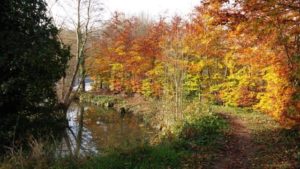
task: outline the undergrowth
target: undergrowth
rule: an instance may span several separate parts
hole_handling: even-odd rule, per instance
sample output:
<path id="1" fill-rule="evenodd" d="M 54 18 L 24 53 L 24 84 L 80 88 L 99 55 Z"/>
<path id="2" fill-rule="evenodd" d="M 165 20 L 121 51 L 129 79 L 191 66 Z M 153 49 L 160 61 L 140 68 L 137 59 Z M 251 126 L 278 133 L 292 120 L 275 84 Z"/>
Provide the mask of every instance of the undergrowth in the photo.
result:
<path id="1" fill-rule="evenodd" d="M 102 95 L 97 95 L 89 93 L 82 93 L 79 98 L 81 102 L 87 103 L 91 103 L 95 105 L 106 107 L 113 107 L 115 104 L 123 102 L 122 101 L 122 100 L 112 96 Z"/>
<path id="2" fill-rule="evenodd" d="M 154 169 L 160 169 L 203 168 L 207 168 L 211 167 L 213 162 L 217 157 L 219 149 L 222 144 L 222 140 L 227 127 L 227 122 L 216 114 L 208 114 L 190 121 L 185 121 L 182 126 L 177 127 L 177 131 L 171 138 L 162 139 L 160 143 L 153 145 L 146 144 L 142 146 L 131 149 L 118 149 L 112 150 L 102 155 L 91 156 L 82 158 L 72 157 L 64 157 L 53 159 L 53 157 L 46 158 L 45 156 L 39 156 L 43 159 L 32 161 L 33 157 L 30 155 L 17 155 L 18 161 L 22 161 L 22 164 L 13 162 L 16 155 L 8 156 L 0 166 L 1 169 L 12 169 L 16 168 L 25 169 L 41 169 L 45 168 L 56 169 Z"/>

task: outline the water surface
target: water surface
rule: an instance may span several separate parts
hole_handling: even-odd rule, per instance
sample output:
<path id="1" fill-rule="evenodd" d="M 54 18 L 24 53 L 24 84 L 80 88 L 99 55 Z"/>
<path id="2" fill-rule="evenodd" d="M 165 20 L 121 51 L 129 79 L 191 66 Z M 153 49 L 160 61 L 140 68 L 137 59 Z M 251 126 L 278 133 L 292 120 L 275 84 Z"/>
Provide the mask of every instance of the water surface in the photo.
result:
<path id="1" fill-rule="evenodd" d="M 70 106 L 67 113 L 68 127 L 65 132 L 64 136 L 59 147 L 58 147 L 60 155 L 64 155 L 68 154 L 75 155 L 100 154 L 104 152 L 109 149 L 116 148 L 128 148 L 137 146 L 143 144 L 148 141 L 153 134 L 150 128 L 144 126 L 140 118 L 130 113 L 121 116 L 120 113 L 113 109 L 109 109 L 97 106 L 89 105 L 85 105 L 74 102 Z"/>

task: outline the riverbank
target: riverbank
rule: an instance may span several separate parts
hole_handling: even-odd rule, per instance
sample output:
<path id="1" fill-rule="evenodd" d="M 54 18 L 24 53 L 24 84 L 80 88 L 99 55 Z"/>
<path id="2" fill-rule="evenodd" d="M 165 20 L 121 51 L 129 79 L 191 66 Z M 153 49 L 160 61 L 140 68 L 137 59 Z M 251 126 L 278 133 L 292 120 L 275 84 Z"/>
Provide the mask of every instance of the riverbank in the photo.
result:
<path id="1" fill-rule="evenodd" d="M 123 149 L 121 148 L 113 149 L 102 155 L 93 155 L 79 158 L 72 156 L 54 158 L 54 154 L 49 153 L 50 151 L 44 152 L 44 147 L 40 144 L 35 144 L 32 148 L 31 152 L 26 153 L 22 152 L 17 152 L 6 158 L 6 160 L 0 166 L 1 169 L 14 169 L 12 168 L 29 169 L 33 168 L 40 169 L 44 168 L 59 169 L 91 169 L 95 168 L 100 169 L 131 169 L 135 168 L 146 169 L 155 168 L 159 169 L 174 168 L 208 168 L 212 166 L 214 161 L 217 159 L 225 141 L 224 141 L 227 128 L 227 122 L 221 117 L 215 114 L 209 114 L 196 119 L 192 122 L 185 123 L 185 126 L 179 126 L 178 131 L 173 138 L 169 138 L 165 137 L 160 143 L 154 144 L 146 144 L 130 149 Z"/>
<path id="2" fill-rule="evenodd" d="M 80 102 L 93 104 L 98 106 L 102 106 L 108 108 L 112 108 L 114 109 L 121 114 L 131 113 L 141 118 L 144 124 L 150 126 L 155 129 L 158 130 L 163 130 L 163 126 L 161 124 L 157 119 L 158 112 L 160 111 L 159 108 L 160 106 L 159 101 L 152 99 L 147 100 L 143 97 L 139 95 L 134 95 L 130 97 L 128 97 L 120 95 L 107 95 L 91 93 L 84 93 L 86 94 L 81 94 L 79 98 Z"/>
<path id="3" fill-rule="evenodd" d="M 160 138 L 131 147 L 119 147 L 111 148 L 100 154 L 93 154 L 85 156 L 77 156 L 73 155 L 61 156 L 57 156 L 54 149 L 43 142 L 33 141 L 31 150 L 26 152 L 19 150 L 6 157 L 0 165 L 0 169 L 42 169 L 46 168 L 53 169 L 131 169 L 135 168 L 142 169 L 221 169 L 226 168 L 259 169 L 271 168 L 280 169 L 297 169 L 300 165 L 300 148 L 299 144 L 300 136 L 299 130 L 295 129 L 286 129 L 267 115 L 249 109 L 209 105 L 205 105 L 198 102 L 191 102 L 185 106 L 183 119 L 177 120 L 177 123 L 169 123 L 170 125 L 165 127 L 166 121 L 173 122 L 172 119 L 165 119 L 173 116 L 164 116 L 163 113 L 162 101 L 148 100 L 143 99 L 138 96 L 126 98 L 127 97 L 120 98 L 113 96 L 98 96 L 94 97 L 89 97 L 93 100 L 101 100 L 101 105 L 110 105 L 105 103 L 113 102 L 113 107 L 117 109 L 122 107 L 134 112 L 132 114 L 143 116 L 144 123 L 150 125 L 157 123 L 156 131 Z M 119 113 L 117 112 L 107 112 L 110 113 Z"/>

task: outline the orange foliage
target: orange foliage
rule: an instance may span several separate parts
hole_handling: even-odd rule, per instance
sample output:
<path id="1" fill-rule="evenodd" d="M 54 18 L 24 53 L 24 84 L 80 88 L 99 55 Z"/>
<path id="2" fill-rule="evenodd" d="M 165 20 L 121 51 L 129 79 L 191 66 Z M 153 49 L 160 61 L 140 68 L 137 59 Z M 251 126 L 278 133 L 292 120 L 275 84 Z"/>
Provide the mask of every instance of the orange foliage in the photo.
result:
<path id="1" fill-rule="evenodd" d="M 95 54 L 90 60 L 89 68 L 90 74 L 95 79 L 100 79 L 109 86 L 111 90 L 117 91 L 136 92 L 152 97 L 160 97 L 164 92 L 166 86 L 173 81 L 181 80 L 180 87 L 187 96 L 194 94 L 200 98 L 209 95 L 211 100 L 215 100 L 219 103 L 236 106 L 251 107 L 268 113 L 284 123 L 291 120 L 300 122 L 300 89 L 299 85 L 300 75 L 299 65 L 300 61 L 300 30 L 299 26 L 300 16 L 300 1 L 288 0 L 269 1 L 243 0 L 230 1 L 226 0 L 204 0 L 200 6 L 196 7 L 191 19 L 187 21 L 175 16 L 171 22 L 167 22 L 163 19 L 157 22 L 151 21 L 136 17 L 128 18 L 121 14 L 117 13 L 106 24 L 99 39 L 94 42 Z"/>

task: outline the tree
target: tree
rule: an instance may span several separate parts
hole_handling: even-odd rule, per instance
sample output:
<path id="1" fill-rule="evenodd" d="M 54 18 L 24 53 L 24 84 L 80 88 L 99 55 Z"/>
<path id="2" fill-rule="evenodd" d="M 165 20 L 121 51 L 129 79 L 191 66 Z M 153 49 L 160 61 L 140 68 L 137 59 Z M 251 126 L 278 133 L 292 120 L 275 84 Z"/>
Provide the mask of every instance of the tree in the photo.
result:
<path id="1" fill-rule="evenodd" d="M 46 15 L 46 3 L 42 0 L 31 0 L 27 1 L 11 0 L 3 0 L 0 5 L 0 36 L 1 41 L 0 46 L 0 111 L 1 115 L 0 130 L 0 138 L 3 142 L 16 138 L 16 133 L 20 133 L 27 129 L 26 125 L 45 116 L 49 116 L 57 102 L 54 89 L 56 83 L 64 74 L 69 56 L 69 50 L 65 46 L 61 45 L 57 38 L 58 32 L 57 28 L 52 23 L 52 19 Z"/>
<path id="2" fill-rule="evenodd" d="M 99 26 L 100 21 L 99 17 L 102 10 L 100 1 L 94 0 L 76 0 L 60 1 L 55 0 L 55 2 L 52 2 L 52 9 L 56 8 L 60 10 L 65 12 L 65 15 L 56 17 L 57 24 L 64 25 L 76 33 L 76 44 L 75 46 L 76 50 L 75 54 L 76 60 L 74 71 L 71 76 L 71 80 L 67 90 L 68 91 L 64 92 L 64 96 L 61 101 L 64 105 L 68 105 L 72 99 L 71 96 L 76 79 L 79 79 L 79 85 L 78 89 L 83 92 L 85 92 L 86 65 L 86 59 L 88 56 L 88 49 L 91 44 L 90 40 L 95 30 L 95 26 Z M 61 20 L 59 19 L 64 18 Z"/>
<path id="3" fill-rule="evenodd" d="M 104 25 L 101 36 L 92 44 L 95 49 L 94 55 L 88 59 L 88 63 L 89 72 L 93 77 L 95 79 L 102 81 L 104 80 L 109 85 L 111 90 L 117 92 L 124 91 L 129 94 L 132 93 L 141 92 L 142 84 L 147 72 L 154 67 L 155 58 L 159 55 L 159 46 L 157 38 L 157 33 L 153 29 L 154 25 L 149 21 L 143 18 L 138 18 L 136 17 L 126 18 L 124 14 L 117 13 L 106 23 Z M 106 64 L 99 64 L 100 62 Z"/>
<path id="4" fill-rule="evenodd" d="M 238 0 L 234 1 L 224 0 L 208 0 L 203 3 L 209 7 L 214 8 L 212 11 L 219 20 L 218 24 L 225 25 L 228 30 L 230 30 L 232 36 L 231 40 L 237 49 L 231 50 L 238 55 L 238 61 L 248 65 L 257 72 L 262 75 L 261 91 L 258 96 L 259 102 L 255 107 L 268 113 L 273 115 L 277 119 L 284 123 L 290 123 L 292 119 L 295 122 L 300 122 L 299 107 L 300 103 L 299 90 L 299 62 L 300 42 L 299 38 L 300 34 L 299 28 L 300 10 L 300 5 L 299 1 L 293 0 L 256 1 Z"/>
<path id="5" fill-rule="evenodd" d="M 166 99 L 172 101 L 174 108 L 175 120 L 182 119 L 183 117 L 183 110 L 182 112 L 183 104 L 183 92 L 184 80 L 186 76 L 187 66 L 187 54 L 185 50 L 186 48 L 184 41 L 186 37 L 186 33 L 185 24 L 180 17 L 176 16 L 172 19 L 172 22 L 168 25 L 167 32 L 162 40 L 160 44 L 163 51 L 162 61 L 164 62 L 164 72 L 163 74 L 165 81 L 164 91 L 165 97 L 170 97 L 171 99 L 168 98 Z"/>

